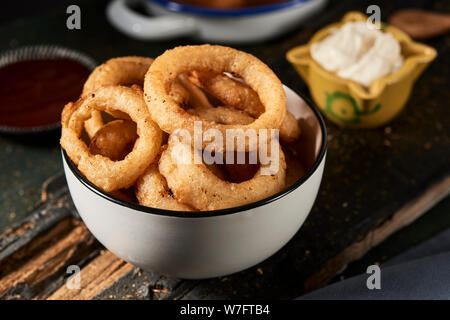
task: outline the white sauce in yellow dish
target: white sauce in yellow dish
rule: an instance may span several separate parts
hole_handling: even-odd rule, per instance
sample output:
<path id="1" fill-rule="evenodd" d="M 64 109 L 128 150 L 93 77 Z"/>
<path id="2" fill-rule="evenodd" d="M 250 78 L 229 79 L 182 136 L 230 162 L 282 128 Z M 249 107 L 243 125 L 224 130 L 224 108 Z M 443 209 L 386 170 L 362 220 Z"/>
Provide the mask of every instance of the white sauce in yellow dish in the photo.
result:
<path id="1" fill-rule="evenodd" d="M 329 71 L 334 72 L 340 77 L 353 80 L 367 87 L 369 87 L 373 81 L 396 71 L 403 65 L 403 60 L 399 43 L 391 34 L 383 32 L 374 28 L 369 28 L 365 22 L 348 22 L 338 29 L 333 30 L 330 35 L 321 41 L 313 44 L 311 47 L 311 56 L 324 68 Z"/>

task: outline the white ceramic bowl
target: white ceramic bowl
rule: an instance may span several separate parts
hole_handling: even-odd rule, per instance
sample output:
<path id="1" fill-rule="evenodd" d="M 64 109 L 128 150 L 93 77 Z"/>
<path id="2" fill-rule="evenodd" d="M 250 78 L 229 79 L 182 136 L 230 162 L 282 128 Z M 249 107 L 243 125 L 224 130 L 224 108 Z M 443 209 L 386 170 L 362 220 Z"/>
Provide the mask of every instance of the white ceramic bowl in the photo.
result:
<path id="1" fill-rule="evenodd" d="M 324 169 L 326 150 L 326 130 L 324 122 L 318 110 L 308 101 L 285 86 L 288 110 L 299 119 L 303 131 L 300 143 L 302 152 L 306 156 L 302 161 L 307 169 L 306 174 L 293 185 L 282 192 L 260 201 L 235 208 L 204 212 L 180 212 L 150 208 L 126 202 L 104 193 L 85 178 L 63 151 L 63 159 L 66 178 L 73 201 L 81 217 L 94 236 L 107 248 L 118 256 L 146 270 L 181 278 L 195 279 L 215 277 L 230 274 L 250 267 L 268 258 L 288 242 L 299 229 L 308 215 L 316 198 Z"/>
<path id="2" fill-rule="evenodd" d="M 126 0 L 112 0 L 107 8 L 107 16 L 110 23 L 122 32 L 134 38 L 145 40 L 156 40 L 169 39 L 184 36 L 189 36 L 204 41 L 224 43 L 239 43 L 260 42 L 276 36 L 291 29 L 324 7 L 326 0 L 292 0 L 280 3 L 251 8 L 228 10 L 222 10 L 185 5 L 166 0 L 141 0 L 151 17 L 141 15 L 136 13 L 127 7 Z"/>

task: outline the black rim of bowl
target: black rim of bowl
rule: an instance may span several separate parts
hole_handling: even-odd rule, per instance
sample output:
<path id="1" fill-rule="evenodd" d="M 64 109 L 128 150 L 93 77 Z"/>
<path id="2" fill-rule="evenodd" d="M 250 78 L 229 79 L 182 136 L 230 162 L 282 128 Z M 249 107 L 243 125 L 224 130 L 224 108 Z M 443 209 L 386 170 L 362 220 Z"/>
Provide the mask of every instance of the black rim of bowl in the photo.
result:
<path id="1" fill-rule="evenodd" d="M 141 212 L 159 215 L 177 217 L 201 218 L 228 215 L 245 211 L 268 204 L 285 196 L 299 187 L 305 182 L 315 173 L 325 156 L 327 148 L 327 132 L 325 122 L 320 112 L 313 102 L 302 94 L 293 91 L 302 98 L 315 115 L 319 123 L 322 136 L 322 143 L 319 154 L 310 169 L 298 180 L 292 185 L 276 194 L 261 200 L 240 206 L 230 208 L 215 210 L 190 212 L 192 211 L 176 211 L 149 207 L 138 204 L 125 201 L 108 194 L 101 190 L 86 178 L 82 174 L 68 156 L 65 150 L 62 149 L 63 156 L 68 166 L 77 179 L 86 187 L 96 194 L 112 202 Z"/>
<path id="2" fill-rule="evenodd" d="M 58 59 L 69 59 L 77 62 L 84 66 L 90 71 L 94 70 L 97 64 L 96 61 L 89 56 L 79 51 L 66 47 L 55 45 L 47 45 L 31 45 L 8 50 L 0 53 L 0 68 L 16 62 L 28 60 L 51 59 L 51 58 Z M 43 133 L 52 131 L 61 128 L 61 123 L 59 122 L 40 126 L 26 127 L 0 125 L 0 132 L 5 134 L 24 135 L 34 133 Z"/>

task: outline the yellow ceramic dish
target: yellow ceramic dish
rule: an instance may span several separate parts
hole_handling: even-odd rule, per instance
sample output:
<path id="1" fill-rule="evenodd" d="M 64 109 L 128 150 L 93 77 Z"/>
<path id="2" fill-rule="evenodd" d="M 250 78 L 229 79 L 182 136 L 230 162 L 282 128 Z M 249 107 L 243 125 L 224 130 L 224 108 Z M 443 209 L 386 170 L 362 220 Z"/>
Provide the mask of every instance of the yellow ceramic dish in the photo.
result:
<path id="1" fill-rule="evenodd" d="M 339 23 L 332 24 L 318 31 L 311 39 L 308 44 L 294 48 L 287 52 L 286 58 L 296 69 L 308 85 L 312 96 L 316 103 L 328 119 L 342 126 L 357 128 L 372 128 L 380 126 L 390 121 L 402 110 L 410 95 L 414 82 L 436 56 L 436 50 L 428 46 L 412 41 L 408 35 L 395 27 L 383 24 L 382 30 L 390 33 L 399 41 L 404 62 L 403 66 L 395 72 L 376 80 L 367 88 L 351 80 L 342 78 L 320 66 L 310 55 L 310 48 L 313 43 L 318 42 L 327 37 L 332 29 L 337 28 L 350 21 L 367 21 L 367 16 L 358 12 L 348 12 Z"/>

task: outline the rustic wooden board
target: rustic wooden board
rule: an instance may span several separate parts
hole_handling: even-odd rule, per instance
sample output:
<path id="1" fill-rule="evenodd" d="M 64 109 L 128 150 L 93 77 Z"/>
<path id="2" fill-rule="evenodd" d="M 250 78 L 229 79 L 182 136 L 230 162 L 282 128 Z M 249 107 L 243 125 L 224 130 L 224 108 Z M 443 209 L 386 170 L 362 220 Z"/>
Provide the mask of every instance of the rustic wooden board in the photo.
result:
<path id="1" fill-rule="evenodd" d="M 420 79 L 404 112 L 387 127 L 374 130 L 353 131 L 339 128 L 328 122 L 329 144 L 327 161 L 322 186 L 313 210 L 302 228 L 288 244 L 273 256 L 257 266 L 231 276 L 199 281 L 191 281 L 169 278 L 137 269 L 104 250 L 80 222 L 71 217 L 76 215 L 62 175 L 51 180 L 44 188 L 45 196 L 41 204 L 22 221 L 0 236 L 0 298 L 7 299 L 33 298 L 72 299 L 135 299 L 292 298 L 322 285 L 347 265 L 400 228 L 415 220 L 431 206 L 450 193 L 450 119 L 448 81 L 450 36 L 435 38 L 428 43 L 438 50 L 439 56 Z M 266 59 L 284 83 L 297 91 L 307 92 L 305 85 L 281 54 L 290 47 L 306 40 L 313 31 L 306 28 L 303 34 L 286 36 L 281 47 L 273 48 L 279 54 L 276 60 L 268 54 Z M 82 289 L 73 291 L 66 288 L 63 283 L 67 277 L 66 269 L 71 263 L 82 267 Z M 339 11 L 326 14 L 316 22 L 317 25 L 336 20 L 347 10 L 364 8 L 367 3 L 355 5 L 347 3 Z M 394 3 L 381 4 L 385 16 L 394 8 Z M 449 11 L 447 1 L 435 1 L 435 7 Z"/>
<path id="2" fill-rule="evenodd" d="M 62 176 L 58 176 L 49 184 L 55 186 L 61 185 L 56 194 L 49 193 L 47 188 L 44 193 L 50 196 L 42 206 L 21 223 L 10 229 L 0 238 L 2 245 L 0 265 L 0 299 L 170 299 L 215 298 L 265 298 L 292 297 L 285 292 L 289 277 L 299 273 L 286 268 L 286 263 L 290 261 L 285 248 L 273 257 L 255 267 L 232 276 L 200 281 L 175 279 L 152 273 L 143 271 L 122 260 L 100 246 L 82 223 L 71 216 L 76 213 L 64 187 Z M 304 286 L 296 282 L 300 287 L 290 289 L 299 295 L 303 289 L 308 291 L 323 285 L 350 262 L 360 257 L 373 246 L 378 244 L 395 231 L 413 221 L 435 203 L 447 195 L 450 188 L 450 178 L 446 178 L 400 209 L 387 221 L 368 233 L 364 239 L 354 243 L 332 258 L 324 265 L 318 267 L 314 273 L 304 280 Z M 64 285 L 68 276 L 67 267 L 74 264 L 81 267 L 81 290 L 73 290 Z M 33 241 L 17 241 L 29 237 L 31 234 Z M 262 294 L 256 295 L 259 290 L 268 290 Z"/>

